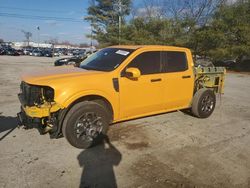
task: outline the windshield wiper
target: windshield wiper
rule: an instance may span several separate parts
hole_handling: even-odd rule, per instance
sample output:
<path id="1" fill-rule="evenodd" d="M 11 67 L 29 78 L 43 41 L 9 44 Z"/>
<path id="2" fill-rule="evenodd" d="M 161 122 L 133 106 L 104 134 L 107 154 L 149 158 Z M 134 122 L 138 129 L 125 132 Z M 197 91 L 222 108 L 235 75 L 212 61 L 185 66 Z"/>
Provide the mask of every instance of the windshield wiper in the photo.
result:
<path id="1" fill-rule="evenodd" d="M 83 69 L 90 70 L 97 70 L 93 68 L 92 67 L 84 66 L 79 66 Z"/>
<path id="2" fill-rule="evenodd" d="M 103 71 L 107 71 L 105 70 L 96 68 L 96 67 L 82 66 L 80 67 L 87 70 Z"/>

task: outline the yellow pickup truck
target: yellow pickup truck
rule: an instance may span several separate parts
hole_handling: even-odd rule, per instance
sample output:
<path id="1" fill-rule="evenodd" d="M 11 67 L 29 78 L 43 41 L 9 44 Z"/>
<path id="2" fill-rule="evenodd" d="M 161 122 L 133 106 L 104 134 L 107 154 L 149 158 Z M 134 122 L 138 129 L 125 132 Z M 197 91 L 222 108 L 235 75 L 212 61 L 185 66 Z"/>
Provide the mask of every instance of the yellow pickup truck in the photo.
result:
<path id="1" fill-rule="evenodd" d="M 21 111 L 18 115 L 19 123 L 26 128 L 30 128 L 37 127 L 42 134 L 49 133 L 52 138 L 58 138 L 64 136 L 72 146 L 79 148 L 87 148 L 92 146 L 98 142 L 102 136 L 107 133 L 109 124 L 122 121 L 167 112 L 184 109 L 190 109 L 193 114 L 199 118 L 206 118 L 210 116 L 215 108 L 216 100 L 216 93 L 223 93 L 225 72 L 225 69 L 220 67 L 195 67 L 193 62 L 192 55 L 189 49 L 169 46 L 113 46 L 103 49 L 93 54 L 82 62 L 79 68 L 69 66 L 52 68 L 43 72 L 34 72 L 21 76 L 22 81 L 20 87 L 19 99 L 21 103 Z"/>

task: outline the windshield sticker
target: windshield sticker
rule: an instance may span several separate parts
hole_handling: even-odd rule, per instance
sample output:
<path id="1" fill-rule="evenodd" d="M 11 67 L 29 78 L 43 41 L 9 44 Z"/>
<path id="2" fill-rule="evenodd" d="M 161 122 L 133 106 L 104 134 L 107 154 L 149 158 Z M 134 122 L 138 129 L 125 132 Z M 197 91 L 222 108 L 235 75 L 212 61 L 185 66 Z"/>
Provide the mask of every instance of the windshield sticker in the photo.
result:
<path id="1" fill-rule="evenodd" d="M 130 52 L 122 50 L 119 50 L 114 53 L 121 55 L 126 56 L 130 53 Z"/>

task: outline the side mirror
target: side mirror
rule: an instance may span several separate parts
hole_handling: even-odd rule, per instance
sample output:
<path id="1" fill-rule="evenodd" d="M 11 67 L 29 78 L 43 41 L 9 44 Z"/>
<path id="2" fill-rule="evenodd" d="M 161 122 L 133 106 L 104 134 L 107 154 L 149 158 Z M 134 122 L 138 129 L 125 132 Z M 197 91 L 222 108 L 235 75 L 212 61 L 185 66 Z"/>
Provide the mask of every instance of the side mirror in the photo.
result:
<path id="1" fill-rule="evenodd" d="M 127 68 L 125 72 L 125 74 L 127 78 L 136 79 L 140 77 L 141 75 L 141 73 L 139 69 L 137 68 L 136 68 L 130 67 L 132 68 Z"/>

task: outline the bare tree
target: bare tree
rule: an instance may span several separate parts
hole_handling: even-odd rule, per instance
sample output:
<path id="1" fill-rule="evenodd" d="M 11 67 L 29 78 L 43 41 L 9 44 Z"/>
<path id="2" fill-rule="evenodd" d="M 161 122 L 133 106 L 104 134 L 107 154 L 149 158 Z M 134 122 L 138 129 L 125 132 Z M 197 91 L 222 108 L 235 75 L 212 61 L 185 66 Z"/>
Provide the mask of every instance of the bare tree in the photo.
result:
<path id="1" fill-rule="evenodd" d="M 169 18 L 177 20 L 184 20 L 184 19 L 192 21 L 194 25 L 205 25 L 218 6 L 226 1 L 227 0 L 143 0 L 143 8 L 138 8 L 136 13 L 133 13 L 140 17 L 146 17 L 153 18 L 151 17 L 161 18 L 166 17 L 164 18 Z"/>
<path id="2" fill-rule="evenodd" d="M 215 10 L 218 6 L 220 4 L 224 1 L 221 0 L 186 0 L 185 4 L 186 4 L 188 11 L 184 13 L 184 16 L 189 18 L 193 19 L 196 24 L 201 24 L 203 25 L 207 23 L 207 22 L 211 17 Z"/>
<path id="3" fill-rule="evenodd" d="M 26 39 L 26 42 L 28 42 L 28 46 L 29 46 L 30 38 L 32 37 L 32 33 L 27 31 L 21 30 L 21 32 L 23 32 Z"/>
<path id="4" fill-rule="evenodd" d="M 144 6 L 139 8 L 133 7 L 131 13 L 133 18 L 140 17 L 144 17 L 145 19 L 150 18 L 162 18 L 163 16 L 163 10 L 161 6 L 162 4 L 162 0 L 144 0 L 142 1 L 143 5 Z"/>
<path id="5" fill-rule="evenodd" d="M 218 6 L 219 6 L 227 0 L 174 0 L 162 0 L 162 6 L 163 10 L 165 13 L 165 15 L 172 17 L 176 19 L 181 20 L 185 19 L 192 20 L 195 25 L 205 25 L 211 17 L 214 12 Z"/>

